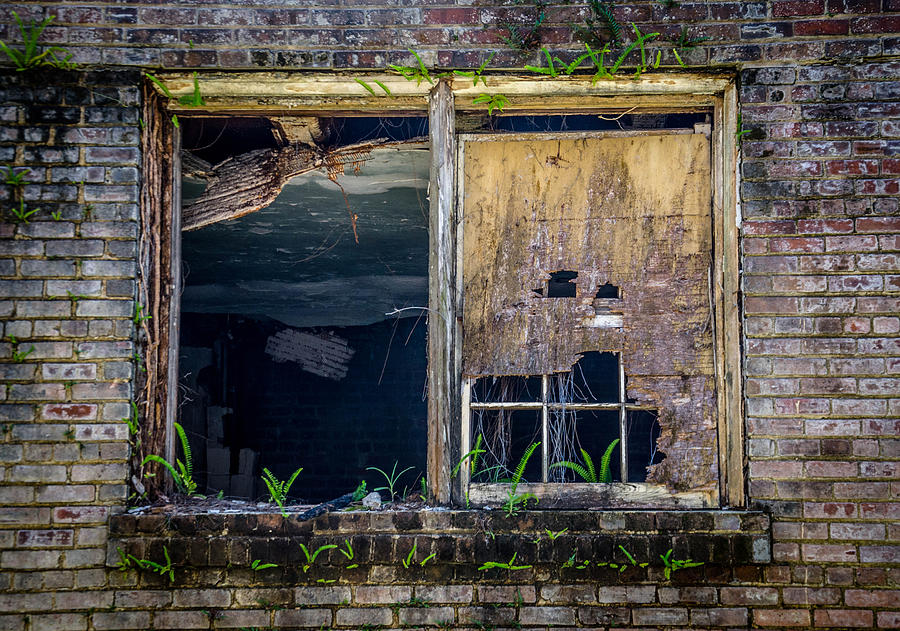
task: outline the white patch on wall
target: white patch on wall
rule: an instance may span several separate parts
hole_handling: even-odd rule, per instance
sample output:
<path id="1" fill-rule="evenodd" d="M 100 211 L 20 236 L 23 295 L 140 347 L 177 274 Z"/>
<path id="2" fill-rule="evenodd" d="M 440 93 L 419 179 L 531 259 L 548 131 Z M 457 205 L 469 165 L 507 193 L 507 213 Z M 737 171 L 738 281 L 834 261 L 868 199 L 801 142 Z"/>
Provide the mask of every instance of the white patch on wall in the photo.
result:
<path id="1" fill-rule="evenodd" d="M 301 332 L 293 329 L 284 329 L 267 339 L 265 352 L 277 362 L 292 361 L 299 364 L 303 370 L 338 382 L 347 375 L 349 362 L 355 351 L 349 347 L 347 340 L 328 332 L 313 334 Z"/>

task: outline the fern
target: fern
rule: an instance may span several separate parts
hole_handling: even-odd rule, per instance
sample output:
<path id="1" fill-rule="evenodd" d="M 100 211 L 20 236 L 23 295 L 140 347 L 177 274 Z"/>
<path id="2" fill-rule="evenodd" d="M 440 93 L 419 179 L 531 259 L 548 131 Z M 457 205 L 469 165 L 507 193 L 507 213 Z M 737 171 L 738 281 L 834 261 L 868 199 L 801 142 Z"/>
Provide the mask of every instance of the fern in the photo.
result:
<path id="1" fill-rule="evenodd" d="M 510 486 L 507 493 L 507 501 L 504 505 L 507 517 L 514 516 L 518 511 L 520 503 L 524 508 L 530 498 L 537 502 L 537 498 L 531 493 L 518 494 L 517 489 L 526 468 L 528 461 L 536 449 L 541 443 L 537 442 L 531 444 L 526 450 L 517 465 L 510 482 Z"/>
<path id="2" fill-rule="evenodd" d="M 622 46 L 622 28 L 613 14 L 613 2 L 603 2 L 599 0 L 590 0 L 589 5 L 592 14 L 584 20 L 584 26 L 572 25 L 576 37 L 583 42 L 601 48 L 605 43 L 598 31 L 605 29 L 609 32 L 608 42 L 615 47 Z"/>
<path id="3" fill-rule="evenodd" d="M 560 467 L 569 469 L 575 473 L 588 483 L 608 483 L 612 481 L 610 469 L 611 456 L 616 446 L 619 442 L 618 438 L 612 441 L 606 449 L 601 459 L 599 476 L 589 453 L 584 449 L 580 449 L 581 454 L 585 464 L 569 461 L 562 461 L 551 464 L 551 468 Z"/>
<path id="4" fill-rule="evenodd" d="M 612 477 L 610 469 L 611 457 L 614 450 L 620 440 L 617 438 L 611 442 L 605 451 L 601 459 L 601 463 L 599 481 L 605 483 L 612 482 Z"/>
<path id="5" fill-rule="evenodd" d="M 292 484 L 303 469 L 299 468 L 295 470 L 289 479 L 285 482 L 280 481 L 269 469 L 263 468 L 264 475 L 262 479 L 266 485 L 269 491 L 271 500 L 278 505 L 282 516 L 287 517 L 284 505 L 287 495 Z"/>
<path id="6" fill-rule="evenodd" d="M 514 493 L 522 477 L 528 461 L 533 453 L 540 444 L 540 442 L 536 442 L 531 444 L 526 450 L 519 462 L 514 472 L 511 483 L 511 487 Z"/>
<path id="7" fill-rule="evenodd" d="M 176 458 L 177 469 L 169 462 L 160 456 L 153 454 L 146 456 L 142 462 L 142 467 L 149 462 L 155 462 L 161 465 L 167 469 L 171 475 L 178 489 L 189 496 L 196 495 L 197 484 L 193 479 L 193 468 L 192 455 L 186 434 L 180 423 L 174 422 L 173 426 L 179 438 L 184 456 L 184 462 Z"/>

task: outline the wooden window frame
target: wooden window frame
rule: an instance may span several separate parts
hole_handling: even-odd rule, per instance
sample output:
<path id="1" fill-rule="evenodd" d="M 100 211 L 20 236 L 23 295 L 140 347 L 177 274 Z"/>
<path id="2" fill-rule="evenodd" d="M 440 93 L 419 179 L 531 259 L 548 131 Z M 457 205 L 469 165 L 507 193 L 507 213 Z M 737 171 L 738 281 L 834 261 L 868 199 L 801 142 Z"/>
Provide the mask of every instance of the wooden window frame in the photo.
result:
<path id="1" fill-rule="evenodd" d="M 462 289 L 457 247 L 461 225 L 457 200 L 457 119 L 485 111 L 472 100 L 483 92 L 504 94 L 509 101 L 504 114 L 648 113 L 707 111 L 712 113 L 713 292 L 714 338 L 718 411 L 719 477 L 718 507 L 743 507 L 746 501 L 740 325 L 738 236 L 739 230 L 737 121 L 738 105 L 733 74 L 650 74 L 636 80 L 616 79 L 592 83 L 587 76 L 540 78 L 503 74 L 485 75 L 486 86 L 472 86 L 471 80 L 449 77 L 417 84 L 392 74 L 349 73 L 206 73 L 199 79 L 206 106 L 190 108 L 162 98 L 157 87 L 145 83 L 144 184 L 142 195 L 142 237 L 140 298 L 158 317 L 147 340 L 154 376 L 141 386 L 142 411 L 147 420 L 142 438 L 147 450 L 173 459 L 174 451 L 171 428 L 176 407 L 179 239 L 178 221 L 180 166 L 180 133 L 169 123 L 170 116 L 272 115 L 428 115 L 432 158 L 430 184 L 429 245 L 428 428 L 427 475 L 430 495 L 437 504 L 465 504 L 464 481 L 450 476 L 462 453 L 461 303 Z M 176 98 L 194 92 L 193 73 L 160 73 L 159 77 Z M 380 80 L 393 95 L 370 94 L 356 79 L 372 84 Z"/>

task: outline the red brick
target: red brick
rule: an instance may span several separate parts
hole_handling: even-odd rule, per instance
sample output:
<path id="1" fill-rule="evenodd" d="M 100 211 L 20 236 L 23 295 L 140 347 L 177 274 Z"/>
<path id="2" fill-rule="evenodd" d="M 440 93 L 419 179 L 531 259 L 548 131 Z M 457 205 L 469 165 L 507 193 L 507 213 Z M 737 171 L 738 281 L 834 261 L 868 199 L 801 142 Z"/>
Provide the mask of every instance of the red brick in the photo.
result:
<path id="1" fill-rule="evenodd" d="M 900 180 L 894 179 L 872 179 L 870 180 L 855 180 L 857 192 L 861 194 L 888 195 L 895 195 L 900 193 Z"/>
<path id="2" fill-rule="evenodd" d="M 799 21 L 793 23 L 793 32 L 795 36 L 840 35 L 846 35 L 849 30 L 849 20 L 829 18 L 831 19 Z"/>
<path id="3" fill-rule="evenodd" d="M 97 418 L 98 406 L 95 404 L 50 404 L 43 406 L 42 417 L 49 420 L 90 420 Z"/>
<path id="4" fill-rule="evenodd" d="M 779 221 L 748 221 L 743 224 L 743 231 L 745 235 L 765 235 L 776 234 L 781 235 L 796 234 L 797 230 L 795 221 L 791 220 L 783 220 Z"/>
<path id="5" fill-rule="evenodd" d="M 802 544 L 802 556 L 804 561 L 815 562 L 853 562 L 857 561 L 857 551 L 855 546 L 849 545 L 827 544 Z"/>
<path id="6" fill-rule="evenodd" d="M 70 507 L 58 507 L 53 510 L 53 521 L 59 523 L 82 523 L 103 522 L 107 519 L 109 510 L 107 507 L 99 506 L 74 506 Z"/>
<path id="7" fill-rule="evenodd" d="M 726 605 L 737 604 L 742 604 L 757 605 L 764 604 L 773 605 L 778 603 L 778 589 L 770 587 L 722 587 L 720 591 L 720 598 L 722 603 Z"/>
<path id="8" fill-rule="evenodd" d="M 856 226 L 857 232 L 900 232 L 900 217 L 864 217 L 856 220 Z"/>
<path id="9" fill-rule="evenodd" d="M 813 220 L 801 220 L 797 222 L 797 226 L 798 232 L 805 234 L 816 233 L 852 233 L 853 227 L 853 219 L 817 219 Z"/>
<path id="10" fill-rule="evenodd" d="M 749 297 L 745 299 L 745 309 L 748 314 L 772 313 L 777 314 L 794 314 L 798 313 L 798 298 L 786 296 L 768 297 L 756 297 Z"/>
<path id="11" fill-rule="evenodd" d="M 900 32 L 900 16 L 890 15 L 891 16 L 870 17 L 856 18 L 851 21 L 851 30 L 854 34 L 895 33 Z"/>
<path id="12" fill-rule="evenodd" d="M 423 10 L 423 24 L 428 25 L 441 25 L 460 26 L 470 24 L 477 24 L 478 20 L 478 13 L 477 9 L 459 8 L 442 9 L 438 8 L 436 9 L 427 9 Z"/>
<path id="13" fill-rule="evenodd" d="M 805 463 L 805 467 L 807 476 L 815 478 L 827 477 L 852 477 L 858 474 L 858 466 L 856 463 L 831 461 L 811 461 Z"/>
<path id="14" fill-rule="evenodd" d="M 769 250 L 772 252 L 823 252 L 823 238 L 807 237 L 795 237 L 793 238 L 773 238 L 769 240 Z"/>
<path id="15" fill-rule="evenodd" d="M 788 0 L 784 1 L 774 1 L 772 12 L 774 17 L 784 17 L 825 14 L 825 4 L 824 0 Z"/>
<path id="16" fill-rule="evenodd" d="M 784 587 L 783 592 L 783 599 L 785 604 L 806 605 L 831 605 L 840 603 L 841 591 L 835 588 Z"/>
<path id="17" fill-rule="evenodd" d="M 845 610 L 819 609 L 814 612 L 814 622 L 815 626 L 829 627 L 872 627 L 873 617 L 872 611 L 855 610 Z"/>
<path id="18" fill-rule="evenodd" d="M 21 530 L 16 533 L 16 547 L 67 547 L 73 545 L 73 530 L 69 529 L 63 530 Z"/>
<path id="19" fill-rule="evenodd" d="M 809 610 L 797 609 L 784 609 L 772 610 L 756 609 L 752 611 L 754 625 L 765 627 L 787 627 L 808 626 L 810 622 L 810 614 Z"/>
<path id="20" fill-rule="evenodd" d="M 827 162 L 827 175 L 878 175 L 879 163 L 877 160 L 837 160 Z"/>

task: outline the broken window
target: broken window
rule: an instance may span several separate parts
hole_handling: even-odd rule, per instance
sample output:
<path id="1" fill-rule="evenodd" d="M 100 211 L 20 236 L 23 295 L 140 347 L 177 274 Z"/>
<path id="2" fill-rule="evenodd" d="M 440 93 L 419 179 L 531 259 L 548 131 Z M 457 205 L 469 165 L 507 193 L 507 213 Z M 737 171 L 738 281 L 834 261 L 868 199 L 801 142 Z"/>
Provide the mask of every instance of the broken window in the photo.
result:
<path id="1" fill-rule="evenodd" d="M 566 490 L 546 484 L 597 483 L 590 492 L 626 499 L 669 495 L 677 504 L 711 505 L 719 478 L 715 370 L 710 289 L 712 238 L 709 125 L 699 122 L 667 129 L 464 135 L 460 140 L 464 157 L 462 184 L 462 357 L 464 416 L 463 454 L 476 449 L 476 466 L 468 468 L 470 502 L 491 502 L 497 491 L 490 486 L 509 479 L 524 463 L 524 481 L 538 484 L 529 490 L 552 505 Z M 522 461 L 532 443 L 537 445 L 529 461 Z"/>
<path id="2" fill-rule="evenodd" d="M 174 315 L 155 310 L 154 327 L 168 327 L 181 350 L 159 360 L 160 375 L 147 396 L 149 412 L 186 425 L 206 489 L 249 498 L 265 494 L 257 479 L 264 466 L 283 479 L 302 465 L 302 499 L 328 500 L 353 488 L 369 466 L 426 469 L 429 498 L 439 503 L 503 504 L 510 474 L 535 442 L 520 492 L 534 492 L 543 508 L 570 506 L 699 507 L 743 502 L 734 133 L 737 112 L 734 83 L 726 77 L 677 75 L 660 80 L 597 83 L 493 75 L 490 85 L 511 98 L 504 113 L 490 115 L 474 101 L 482 89 L 448 76 L 431 85 L 378 74 L 392 97 L 371 94 L 348 76 L 268 74 L 262 96 L 256 74 L 212 77 L 204 83 L 205 114 L 168 102 L 182 119 L 183 242 L 172 241 Z M 177 95 L 191 92 L 192 76 L 166 78 Z M 168 284 L 158 283 L 164 307 Z M 478 464 L 463 456 L 478 450 Z"/>
<path id="3" fill-rule="evenodd" d="M 313 502 L 328 501 L 356 487 L 370 465 L 389 470 L 394 462 L 425 472 L 426 412 L 425 391 L 428 285 L 427 193 L 429 160 L 425 117 L 303 119 L 196 119 L 184 122 L 185 176 L 183 184 L 182 282 L 179 366 L 181 379 L 178 418 L 190 436 L 201 489 L 234 497 L 255 498 L 267 495 L 259 475 L 264 467 L 283 480 L 299 467 L 304 469 L 291 495 Z M 259 164 L 275 170 L 260 179 Z M 295 142 L 282 138 L 286 127 Z"/>

